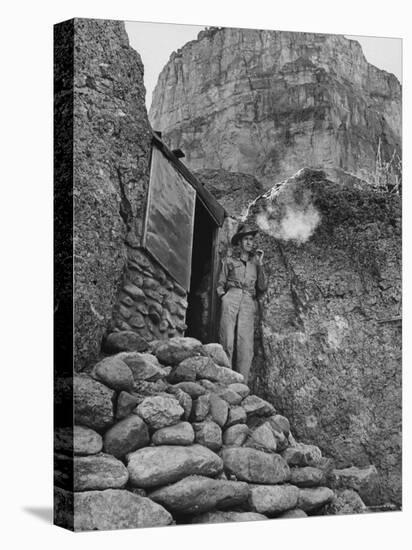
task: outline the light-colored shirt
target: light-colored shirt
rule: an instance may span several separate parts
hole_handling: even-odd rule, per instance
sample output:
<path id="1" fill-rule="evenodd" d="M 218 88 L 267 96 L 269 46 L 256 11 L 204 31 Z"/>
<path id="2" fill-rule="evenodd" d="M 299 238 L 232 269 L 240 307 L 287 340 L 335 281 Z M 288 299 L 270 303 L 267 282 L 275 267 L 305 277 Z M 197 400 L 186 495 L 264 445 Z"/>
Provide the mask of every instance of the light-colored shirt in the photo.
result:
<path id="1" fill-rule="evenodd" d="M 231 288 L 240 288 L 249 293 L 252 297 L 256 296 L 256 291 L 263 292 L 267 289 L 267 279 L 264 267 L 256 262 L 255 258 L 250 259 L 245 262 L 236 257 L 225 257 L 222 261 L 217 287 L 217 294 L 221 297 Z"/>

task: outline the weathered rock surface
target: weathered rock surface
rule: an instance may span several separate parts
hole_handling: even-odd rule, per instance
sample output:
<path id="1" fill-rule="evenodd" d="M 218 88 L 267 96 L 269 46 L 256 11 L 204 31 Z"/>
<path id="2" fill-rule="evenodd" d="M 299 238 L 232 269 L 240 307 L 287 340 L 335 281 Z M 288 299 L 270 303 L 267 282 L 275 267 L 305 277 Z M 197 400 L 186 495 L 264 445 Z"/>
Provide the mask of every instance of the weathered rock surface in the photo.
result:
<path id="1" fill-rule="evenodd" d="M 291 472 L 290 481 L 291 483 L 300 487 L 310 487 L 320 485 L 324 479 L 324 472 L 317 468 L 306 466 L 308 467 L 296 468 L 291 468 Z"/>
<path id="2" fill-rule="evenodd" d="M 236 424 L 246 423 L 247 417 L 245 409 L 241 406 L 235 406 L 230 408 L 226 425 L 227 428 Z"/>
<path id="3" fill-rule="evenodd" d="M 306 512 L 315 510 L 330 502 L 333 498 L 334 494 L 332 490 L 326 487 L 319 487 L 315 488 L 299 489 L 298 507 Z"/>
<path id="4" fill-rule="evenodd" d="M 73 389 L 74 393 L 74 400 L 75 420 L 76 424 L 83 425 L 99 431 L 109 427 L 114 421 L 112 400 L 115 393 L 103 384 L 93 379 L 86 375 L 76 375 L 74 379 Z"/>
<path id="5" fill-rule="evenodd" d="M 290 473 L 289 467 L 283 458 L 279 455 L 266 453 L 254 449 L 235 447 L 224 448 L 222 455 L 225 471 L 230 474 L 234 475 L 237 479 L 250 482 L 250 483 L 269 484 L 281 483 L 289 479 Z"/>
<path id="6" fill-rule="evenodd" d="M 125 238 L 128 231 L 140 232 L 139 222 L 143 215 L 145 193 L 148 183 L 151 136 L 145 105 L 145 92 L 143 80 L 143 65 L 137 52 L 130 47 L 123 22 L 92 19 L 74 19 L 74 93 L 73 104 L 74 116 L 73 185 L 74 229 L 73 242 L 75 294 L 74 314 L 76 369 L 81 369 L 97 359 L 102 339 L 110 323 L 125 262 Z"/>
<path id="7" fill-rule="evenodd" d="M 250 493 L 249 502 L 252 510 L 269 516 L 278 514 L 287 510 L 295 508 L 297 504 L 299 496 L 299 489 L 292 485 L 284 484 L 286 485 L 256 485 L 250 486 Z"/>
<path id="8" fill-rule="evenodd" d="M 130 482 L 135 486 L 145 488 L 154 487 L 172 483 L 190 475 L 200 475 L 211 476 L 216 475 L 223 470 L 223 464 L 222 459 L 213 452 L 205 447 L 199 445 L 187 446 L 178 446 L 164 445 L 166 446 L 147 447 L 130 454 L 127 458 L 130 477 Z"/>
<path id="9" fill-rule="evenodd" d="M 158 430 L 153 434 L 152 439 L 152 443 L 155 445 L 191 445 L 194 441 L 195 434 L 192 425 L 188 422 L 181 422 L 173 426 L 162 428 Z"/>
<path id="10" fill-rule="evenodd" d="M 204 344 L 203 349 L 215 363 L 221 366 L 231 368 L 231 364 L 221 344 L 214 343 Z"/>
<path id="11" fill-rule="evenodd" d="M 212 420 L 217 423 L 220 427 L 224 426 L 226 422 L 228 417 L 229 407 L 228 403 L 223 399 L 214 393 L 211 393 L 209 400 L 209 412 Z"/>
<path id="12" fill-rule="evenodd" d="M 192 518 L 190 523 L 194 524 L 201 523 L 211 524 L 216 523 L 241 522 L 266 520 L 268 518 L 262 514 L 251 512 L 244 512 L 222 511 L 218 511 L 216 512 L 208 512 Z"/>
<path id="13" fill-rule="evenodd" d="M 380 483 L 378 471 L 374 465 L 370 465 L 369 467 L 362 468 L 352 467 L 339 470 L 340 469 L 332 469 L 328 476 L 328 484 L 333 489 L 353 489 L 358 493 L 365 504 L 372 505 L 379 500 L 380 487 Z"/>
<path id="14" fill-rule="evenodd" d="M 255 395 L 248 395 L 242 402 L 242 406 L 246 412 L 246 414 L 251 416 L 253 415 L 264 416 L 272 414 L 275 412 L 272 405 L 266 401 Z"/>
<path id="15" fill-rule="evenodd" d="M 303 170 L 294 177 L 280 184 L 256 201 L 249 211 L 248 223 L 254 224 L 260 214 L 266 217 L 266 230 L 260 234 L 258 246 L 264 250 L 269 280 L 268 290 L 263 300 L 261 329 L 262 355 L 256 356 L 252 372 L 252 388 L 254 392 L 276 405 L 277 410 L 289 419 L 297 439 L 317 445 L 327 455 L 334 459 L 339 470 L 353 465 L 361 468 L 370 464 L 371 457 L 381 477 L 381 500 L 400 503 L 401 493 L 401 257 L 401 209 L 399 196 L 374 191 L 366 184 L 354 178 L 328 180 L 322 172 Z M 297 239 L 281 240 L 288 235 Z M 290 212 L 284 218 L 282 212 Z"/>
<path id="16" fill-rule="evenodd" d="M 81 426 L 74 426 L 73 431 L 73 439 L 74 453 L 77 455 L 91 455 L 99 453 L 102 449 L 103 444 L 102 437 L 98 433 L 91 429 Z"/>
<path id="17" fill-rule="evenodd" d="M 125 486 L 128 480 L 129 476 L 127 469 L 119 460 L 108 454 L 101 453 L 97 455 L 80 457 L 75 457 L 74 462 L 74 490 L 79 491 L 102 490 L 110 488 L 121 488 Z"/>
<path id="18" fill-rule="evenodd" d="M 148 527 L 164 526 L 173 523 L 173 518 L 163 507 L 150 499 L 139 496 L 125 490 L 108 489 L 103 491 L 89 491 L 82 493 L 74 493 L 74 527 L 75 531 L 103 530 Z"/>
<path id="19" fill-rule="evenodd" d="M 336 491 L 334 496 L 330 503 L 325 508 L 325 515 L 334 515 L 357 514 L 366 512 L 367 508 L 358 493 L 352 489 L 341 489 Z"/>
<path id="20" fill-rule="evenodd" d="M 160 364 L 155 356 L 148 353 L 128 352 L 124 352 L 117 355 L 116 357 L 126 363 L 132 373 L 134 380 L 138 381 L 143 380 L 154 382 L 165 377 L 167 372 Z"/>
<path id="21" fill-rule="evenodd" d="M 250 431 L 250 435 L 246 442 L 246 446 L 266 452 L 276 452 L 277 448 L 277 444 L 276 439 L 270 426 L 267 422 L 266 422 L 261 425 L 257 427 Z"/>
<path id="22" fill-rule="evenodd" d="M 149 425 L 149 427 L 156 430 L 162 428 L 175 424 L 179 421 L 185 410 L 180 406 L 178 402 L 174 397 L 167 395 L 155 395 L 144 399 L 136 409 L 137 414 Z"/>
<path id="23" fill-rule="evenodd" d="M 366 60 L 358 42 L 336 35 L 226 28 L 213 28 L 201 32 L 198 37 L 173 54 L 159 76 L 150 111 L 150 121 L 172 148 L 181 148 L 186 154 L 185 160 L 192 170 L 221 169 L 253 175 L 267 187 L 305 166 L 315 167 L 334 166 L 356 173 L 365 168 L 374 170 L 378 138 L 385 144 L 385 159 L 389 158 L 395 148 L 400 149 L 401 87 L 396 77 L 371 65 Z"/>
<path id="24" fill-rule="evenodd" d="M 176 337 L 170 339 L 166 342 L 162 343 L 156 348 L 155 353 L 160 362 L 167 365 L 176 365 L 189 357 L 193 357 L 202 353 L 203 349 L 201 342 L 193 338 L 186 338 Z"/>
<path id="25" fill-rule="evenodd" d="M 104 451 L 118 458 L 123 458 L 126 454 L 149 444 L 150 440 L 148 428 L 144 421 L 138 416 L 134 414 L 118 422 L 105 433 L 104 438 Z"/>
<path id="26" fill-rule="evenodd" d="M 244 424 L 236 424 L 224 430 L 223 437 L 223 441 L 224 445 L 229 446 L 234 446 L 238 447 L 242 446 L 245 442 L 249 434 L 249 428 Z"/>
<path id="27" fill-rule="evenodd" d="M 299 443 L 295 443 L 294 446 L 289 447 L 282 452 L 282 455 L 289 465 L 294 466 L 306 466 L 313 465 L 318 463 L 322 457 L 320 449 L 314 445 L 310 445 Z"/>
<path id="28" fill-rule="evenodd" d="M 134 381 L 131 369 L 119 357 L 113 356 L 115 357 L 109 357 L 102 360 L 93 367 L 92 376 L 109 387 L 117 391 L 134 389 L 133 388 Z"/>
<path id="29" fill-rule="evenodd" d="M 197 383 L 188 381 L 186 382 L 181 382 L 174 385 L 189 395 L 193 399 L 197 399 L 200 395 L 204 395 L 206 392 L 205 388 L 201 385 Z"/>
<path id="30" fill-rule="evenodd" d="M 193 425 L 195 433 L 195 439 L 196 443 L 204 446 L 216 452 L 222 447 L 222 432 L 220 426 L 216 423 L 210 420 L 206 420 L 206 421 L 198 423 L 194 423 Z"/>
<path id="31" fill-rule="evenodd" d="M 113 332 L 106 336 L 103 342 L 103 350 L 107 353 L 132 352 L 142 352 L 148 349 L 148 343 L 142 336 L 130 330 L 121 330 L 123 331 Z"/>
<path id="32" fill-rule="evenodd" d="M 172 485 L 157 490 L 149 494 L 150 498 L 174 513 L 187 514 L 199 514 L 217 508 L 227 508 L 238 505 L 247 500 L 249 493 L 249 488 L 247 483 L 211 479 L 207 477 L 199 476 L 189 476 Z"/>
<path id="33" fill-rule="evenodd" d="M 119 420 L 128 416 L 135 409 L 139 402 L 139 400 L 137 396 L 124 391 L 121 391 L 118 396 L 116 408 L 116 419 Z"/>

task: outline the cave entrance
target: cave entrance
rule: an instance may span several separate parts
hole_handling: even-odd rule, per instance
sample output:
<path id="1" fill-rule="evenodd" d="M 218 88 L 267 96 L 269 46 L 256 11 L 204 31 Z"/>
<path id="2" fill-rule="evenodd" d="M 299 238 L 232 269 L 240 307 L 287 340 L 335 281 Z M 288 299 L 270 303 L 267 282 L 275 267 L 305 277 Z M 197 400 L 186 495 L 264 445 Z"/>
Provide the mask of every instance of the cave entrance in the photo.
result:
<path id="1" fill-rule="evenodd" d="M 218 313 L 216 289 L 218 272 L 218 236 L 219 226 L 197 196 L 195 207 L 195 215 L 194 219 L 191 276 L 186 317 L 187 330 L 184 335 L 196 338 L 204 343 L 217 342 Z"/>

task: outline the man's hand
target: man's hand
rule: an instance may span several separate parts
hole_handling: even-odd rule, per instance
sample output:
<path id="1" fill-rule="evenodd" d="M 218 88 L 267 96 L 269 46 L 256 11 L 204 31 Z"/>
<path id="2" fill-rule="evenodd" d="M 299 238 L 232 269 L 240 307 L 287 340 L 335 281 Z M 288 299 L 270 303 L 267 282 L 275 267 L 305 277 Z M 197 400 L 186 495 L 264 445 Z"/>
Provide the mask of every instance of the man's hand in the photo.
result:
<path id="1" fill-rule="evenodd" d="M 256 264 L 262 266 L 263 264 L 264 251 L 260 249 L 258 249 L 255 254 L 256 258 Z"/>

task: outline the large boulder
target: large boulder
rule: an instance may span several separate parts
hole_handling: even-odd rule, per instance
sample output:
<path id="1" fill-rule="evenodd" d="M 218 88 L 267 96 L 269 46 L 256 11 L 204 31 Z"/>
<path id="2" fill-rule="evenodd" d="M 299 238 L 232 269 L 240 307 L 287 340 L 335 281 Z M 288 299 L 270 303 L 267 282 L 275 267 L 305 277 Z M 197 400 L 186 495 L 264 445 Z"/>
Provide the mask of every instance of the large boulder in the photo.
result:
<path id="1" fill-rule="evenodd" d="M 228 357 L 221 344 L 215 343 L 210 343 L 203 346 L 204 351 L 212 358 L 213 362 L 221 366 L 232 368 Z"/>
<path id="2" fill-rule="evenodd" d="M 74 414 L 76 424 L 83 425 L 99 431 L 103 430 L 108 427 L 114 422 L 113 405 L 114 391 L 103 384 L 93 379 L 86 375 L 75 375 L 73 387 L 74 395 Z"/>
<path id="3" fill-rule="evenodd" d="M 74 426 L 73 431 L 73 439 L 74 453 L 77 455 L 91 455 L 99 453 L 102 449 L 103 445 L 102 437 L 98 433 L 91 429 L 83 426 Z"/>
<path id="4" fill-rule="evenodd" d="M 334 492 L 330 488 L 324 487 L 319 487 L 315 488 L 299 489 L 298 507 L 306 512 L 308 512 L 319 509 L 326 504 L 332 501 L 334 496 Z"/>
<path id="5" fill-rule="evenodd" d="M 298 502 L 299 494 L 299 489 L 293 485 L 285 484 L 283 485 L 253 485 L 250 487 L 251 491 L 249 501 L 252 510 L 256 512 L 272 516 L 276 515 L 287 510 L 295 508 Z"/>
<path id="6" fill-rule="evenodd" d="M 249 447 L 267 452 L 276 452 L 277 446 L 276 439 L 272 430 L 268 422 L 266 422 L 250 431 L 249 437 L 245 445 Z"/>
<path id="7" fill-rule="evenodd" d="M 218 424 L 210 420 L 206 420 L 206 421 L 198 423 L 193 423 L 195 434 L 195 440 L 197 444 L 203 445 L 208 448 L 216 452 L 222 447 L 222 433 L 221 429 Z"/>
<path id="8" fill-rule="evenodd" d="M 133 390 L 134 381 L 131 369 L 117 356 L 105 358 L 95 365 L 92 371 L 92 376 L 109 387 L 116 391 L 129 390 Z"/>
<path id="9" fill-rule="evenodd" d="M 180 422 L 178 424 L 160 429 L 155 432 L 152 437 L 152 441 L 153 445 L 191 445 L 194 441 L 195 436 L 194 431 L 192 425 L 188 422 Z"/>
<path id="10" fill-rule="evenodd" d="M 148 342 L 140 335 L 135 332 L 128 330 L 122 330 L 124 331 L 119 331 L 108 334 L 104 339 L 102 348 L 107 353 L 112 354 L 116 354 L 120 352 L 145 352 L 148 348 Z"/>
<path id="11" fill-rule="evenodd" d="M 212 479 L 201 476 L 189 476 L 167 487 L 161 488 L 149 494 L 150 498 L 162 505 L 171 512 L 179 514 L 199 514 L 213 509 L 226 508 L 238 505 L 246 501 L 249 495 L 249 488 L 247 483 Z"/>
<path id="12" fill-rule="evenodd" d="M 242 446 L 245 442 L 249 434 L 249 428 L 244 424 L 236 424 L 231 426 L 224 431 L 223 436 L 223 441 L 224 445 L 229 446 L 233 446 L 238 447 Z"/>
<path id="13" fill-rule="evenodd" d="M 372 505 L 378 500 L 380 491 L 380 481 L 378 471 L 374 465 L 363 468 L 351 467 L 343 469 L 332 469 L 328 477 L 329 487 L 336 489 L 353 489 L 358 493 L 365 504 Z"/>
<path id="14" fill-rule="evenodd" d="M 97 455 L 80 457 L 74 457 L 74 490 L 79 491 L 102 490 L 110 488 L 121 488 L 125 486 L 128 480 L 129 476 L 127 469 L 119 460 L 108 454 L 101 453 Z"/>
<path id="15" fill-rule="evenodd" d="M 133 486 L 145 488 L 155 487 L 175 482 L 189 475 L 198 475 L 213 476 L 219 474 L 223 468 L 223 463 L 221 458 L 209 449 L 200 445 L 184 446 L 176 446 L 166 445 L 164 446 L 147 447 L 134 452 L 128 455 L 127 460 L 127 466 L 130 477 L 130 481 Z"/>
<path id="16" fill-rule="evenodd" d="M 211 393 L 209 400 L 209 413 L 213 421 L 217 423 L 220 427 L 224 426 L 226 422 L 228 417 L 229 407 L 228 403 L 223 399 L 214 393 Z"/>
<path id="17" fill-rule="evenodd" d="M 160 362 L 166 365 L 176 365 L 189 357 L 192 357 L 203 353 L 203 347 L 200 341 L 189 337 L 174 337 L 157 346 L 155 352 L 156 356 Z"/>
<path id="18" fill-rule="evenodd" d="M 125 490 L 108 489 L 101 491 L 89 491 L 82 493 L 74 493 L 74 531 L 106 530 L 132 528 L 165 526 L 173 523 L 173 518 L 163 507 L 150 499 L 139 496 Z"/>
<path id="19" fill-rule="evenodd" d="M 107 431 L 104 435 L 104 451 L 118 458 L 122 458 L 129 452 L 136 450 L 149 444 L 150 440 L 148 428 L 144 421 L 138 415 L 130 415 L 130 416 L 118 422 Z"/>
<path id="20" fill-rule="evenodd" d="M 298 468 L 291 468 L 290 482 L 295 485 L 299 487 L 311 487 L 320 485 L 324 479 L 324 473 L 321 469 L 308 466 L 306 467 Z"/>
<path id="21" fill-rule="evenodd" d="M 144 380 L 152 382 L 164 378 L 168 372 L 162 366 L 154 355 L 148 353 L 128 352 L 124 352 L 116 355 L 116 357 L 122 360 L 129 367 L 132 372 L 133 378 L 137 381 Z"/>
<path id="22" fill-rule="evenodd" d="M 137 414 L 148 424 L 150 428 L 155 430 L 169 426 L 178 423 L 185 410 L 179 405 L 177 400 L 172 396 L 164 394 L 166 395 L 156 395 L 145 398 L 136 409 Z"/>
<path id="23" fill-rule="evenodd" d="M 278 454 L 270 454 L 260 451 L 254 449 L 237 447 L 224 448 L 222 455 L 225 470 L 228 474 L 233 475 L 238 479 L 252 483 L 263 484 L 273 484 L 285 482 L 290 478 L 290 470 L 288 465 L 284 459 Z"/>

